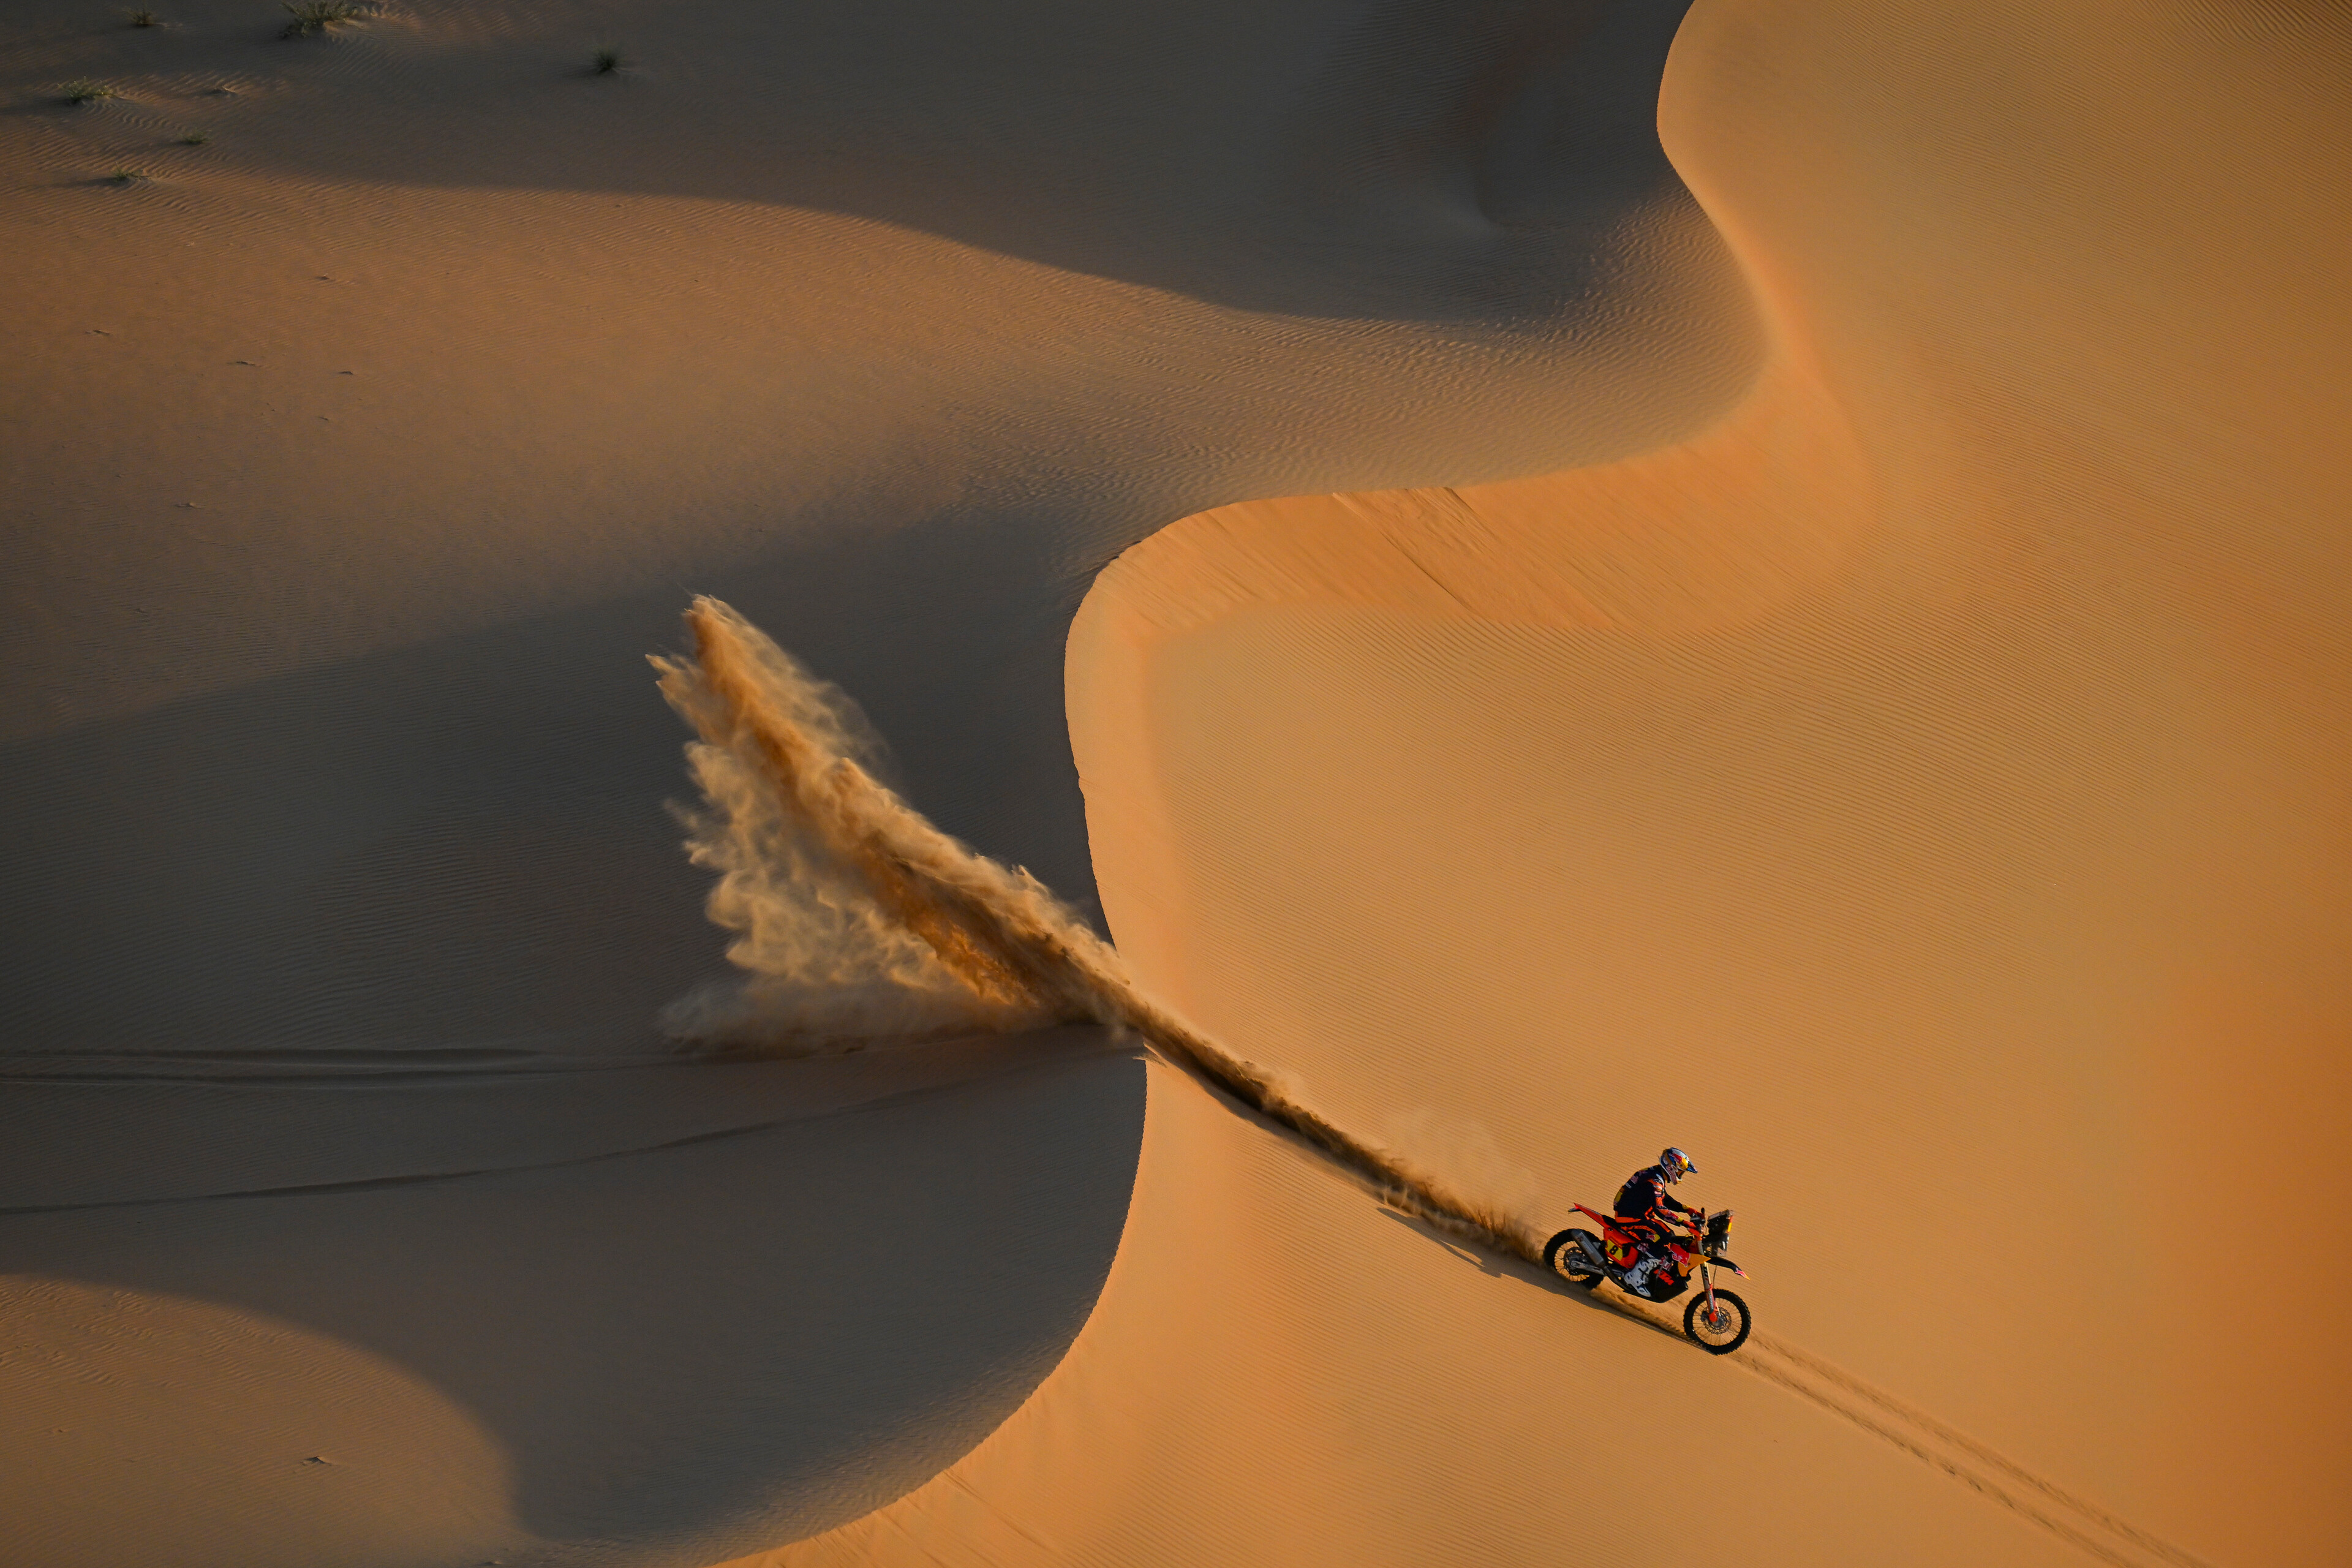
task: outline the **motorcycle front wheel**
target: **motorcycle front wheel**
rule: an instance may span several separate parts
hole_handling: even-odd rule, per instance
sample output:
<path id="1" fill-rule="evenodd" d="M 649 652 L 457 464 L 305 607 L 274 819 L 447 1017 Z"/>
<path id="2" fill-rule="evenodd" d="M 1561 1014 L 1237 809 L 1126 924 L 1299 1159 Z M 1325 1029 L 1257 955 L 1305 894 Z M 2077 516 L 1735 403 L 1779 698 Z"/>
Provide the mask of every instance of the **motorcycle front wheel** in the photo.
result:
<path id="1" fill-rule="evenodd" d="M 1713 1290 L 1714 1316 L 1710 1319 L 1707 1296 L 1704 1293 L 1694 1296 L 1685 1312 L 1685 1332 L 1696 1344 L 1712 1354 L 1724 1355 L 1738 1349 L 1748 1340 L 1752 1324 L 1745 1300 L 1733 1292 L 1718 1289 Z"/>

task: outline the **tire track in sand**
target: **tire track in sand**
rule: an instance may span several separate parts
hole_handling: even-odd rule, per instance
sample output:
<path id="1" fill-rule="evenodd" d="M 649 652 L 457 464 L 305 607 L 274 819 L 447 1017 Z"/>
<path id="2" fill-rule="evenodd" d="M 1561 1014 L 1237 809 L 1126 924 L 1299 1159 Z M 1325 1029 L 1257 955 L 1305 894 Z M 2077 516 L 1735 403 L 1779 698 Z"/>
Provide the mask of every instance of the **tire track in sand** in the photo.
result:
<path id="1" fill-rule="evenodd" d="M 1996 1450 L 1786 1339 L 1757 1331 L 1741 1352 L 1727 1359 L 1735 1365 L 1821 1407 L 2113 1568 L 2216 1568 L 2213 1564 L 2068 1491 Z M 1677 1321 L 1613 1291 L 1606 1298 L 1593 1291 L 1594 1302 L 1679 1339 L 1684 1337 Z"/>

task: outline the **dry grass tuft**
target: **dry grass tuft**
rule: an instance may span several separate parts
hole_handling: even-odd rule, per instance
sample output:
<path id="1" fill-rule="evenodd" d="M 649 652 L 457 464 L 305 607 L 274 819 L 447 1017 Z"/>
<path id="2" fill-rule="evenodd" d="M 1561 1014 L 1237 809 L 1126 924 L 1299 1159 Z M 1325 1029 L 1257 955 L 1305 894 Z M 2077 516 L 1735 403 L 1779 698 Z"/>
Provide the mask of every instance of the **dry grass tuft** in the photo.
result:
<path id="1" fill-rule="evenodd" d="M 366 13 L 364 6 L 343 0 L 308 0 L 300 5 L 287 0 L 284 8 L 292 19 L 284 28 L 281 37 L 293 38 L 321 35 L 331 29 L 362 19 Z"/>

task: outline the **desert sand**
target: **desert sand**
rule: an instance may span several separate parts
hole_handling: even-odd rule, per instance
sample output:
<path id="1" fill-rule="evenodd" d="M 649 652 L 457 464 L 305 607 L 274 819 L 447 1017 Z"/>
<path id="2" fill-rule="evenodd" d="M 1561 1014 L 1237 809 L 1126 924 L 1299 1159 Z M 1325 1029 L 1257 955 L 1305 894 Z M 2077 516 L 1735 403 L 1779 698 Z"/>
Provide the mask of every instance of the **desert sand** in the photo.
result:
<path id="1" fill-rule="evenodd" d="M 2326 4 L 1391 3 L 764 5 L 408 1 L 292 39 L 271 5 L 193 0 L 152 14 L 28 0 L 0 24 L 0 505 L 6 507 L 6 982 L 0 1006 L 0 1558 L 27 1564 L 1572 1563 L 1702 1553 L 1762 1563 L 2332 1564 L 2352 1540 L 2352 1352 L 2333 1321 L 2352 1268 L 2352 20 Z M 1756 1339 L 1717 1360 L 1613 1289 L 1576 1290 L 1524 1254 L 1672 1141 L 1698 1158 L 1686 1199 L 1734 1207 Z"/>

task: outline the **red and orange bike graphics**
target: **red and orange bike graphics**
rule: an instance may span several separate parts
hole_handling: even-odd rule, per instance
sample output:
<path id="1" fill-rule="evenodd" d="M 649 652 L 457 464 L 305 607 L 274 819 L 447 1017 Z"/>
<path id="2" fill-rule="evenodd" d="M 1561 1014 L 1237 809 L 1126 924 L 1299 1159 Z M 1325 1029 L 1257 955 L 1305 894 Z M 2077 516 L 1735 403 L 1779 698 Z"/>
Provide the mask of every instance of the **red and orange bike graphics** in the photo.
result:
<path id="1" fill-rule="evenodd" d="M 1723 1255 L 1733 1214 L 1727 1210 L 1711 1215 L 1705 1209 L 1676 1215 L 1663 1210 L 1641 1219 L 1605 1215 L 1580 1204 L 1576 1210 L 1598 1224 L 1600 1232 L 1573 1227 L 1555 1235 L 1544 1248 L 1545 1263 L 1570 1280 L 1591 1289 L 1606 1280 L 1646 1301 L 1665 1302 L 1682 1296 L 1696 1279 L 1700 1289 L 1685 1311 L 1684 1330 L 1690 1339 L 1713 1354 L 1727 1354 L 1746 1342 L 1751 1325 L 1745 1300 L 1735 1293 L 1714 1288 L 1713 1269 L 1724 1268 L 1745 1279 L 1745 1271 Z M 1659 1259 L 1649 1270 L 1641 1269 L 1646 1257 Z"/>

